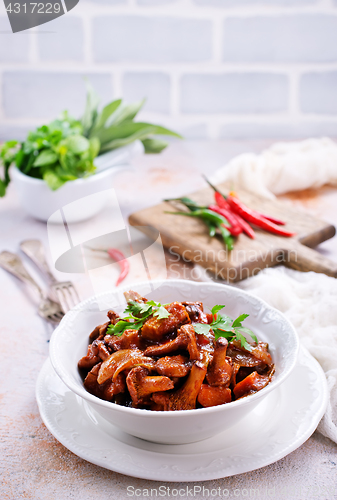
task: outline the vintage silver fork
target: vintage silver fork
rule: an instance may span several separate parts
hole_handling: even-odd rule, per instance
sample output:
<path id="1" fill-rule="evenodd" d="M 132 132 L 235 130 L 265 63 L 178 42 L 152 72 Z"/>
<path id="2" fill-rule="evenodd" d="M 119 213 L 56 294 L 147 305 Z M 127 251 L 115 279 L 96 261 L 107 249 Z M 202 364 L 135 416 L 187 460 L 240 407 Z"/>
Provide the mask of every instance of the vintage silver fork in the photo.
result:
<path id="1" fill-rule="evenodd" d="M 44 248 L 41 241 L 32 239 L 32 240 L 21 241 L 20 248 L 36 265 L 45 276 L 47 278 L 52 296 L 58 300 L 62 306 L 65 313 L 81 301 L 76 290 L 72 282 L 68 281 L 60 282 L 55 278 L 51 272 L 46 259 Z"/>
<path id="2" fill-rule="evenodd" d="M 46 294 L 38 285 L 30 275 L 24 266 L 19 256 L 7 251 L 0 252 L 0 266 L 12 274 L 23 282 L 29 285 L 37 292 L 40 297 L 40 301 L 38 309 L 39 315 L 53 324 L 56 325 L 60 322 L 64 315 L 63 311 L 60 304 L 49 299 Z"/>

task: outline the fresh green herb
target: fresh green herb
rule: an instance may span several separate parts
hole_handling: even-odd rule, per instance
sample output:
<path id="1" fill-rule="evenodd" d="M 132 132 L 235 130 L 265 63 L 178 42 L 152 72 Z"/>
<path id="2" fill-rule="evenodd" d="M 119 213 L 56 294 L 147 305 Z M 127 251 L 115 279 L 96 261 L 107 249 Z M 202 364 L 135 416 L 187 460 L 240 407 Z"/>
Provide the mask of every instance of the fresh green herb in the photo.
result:
<path id="1" fill-rule="evenodd" d="M 145 303 L 141 303 L 134 301 L 129 301 L 127 306 L 123 313 L 128 315 L 119 320 L 115 325 L 111 324 L 108 326 L 107 333 L 111 335 L 121 336 L 125 330 L 132 329 L 139 330 L 144 324 L 147 319 L 152 315 L 158 319 L 166 319 L 170 314 L 167 310 L 161 303 L 151 300 Z"/>
<path id="2" fill-rule="evenodd" d="M 121 336 L 124 332 L 125 330 L 132 329 L 138 330 L 142 325 L 140 325 L 141 321 L 138 326 L 138 322 L 132 322 L 121 320 L 116 324 L 115 325 L 111 324 L 109 325 L 107 330 L 107 334 Z"/>
<path id="3" fill-rule="evenodd" d="M 2 162 L 4 169 L 4 178 L 0 180 L 0 197 L 4 196 L 6 192 L 6 189 L 10 181 L 9 172 L 9 167 L 14 161 L 17 155 L 18 145 L 18 141 L 7 141 L 0 149 L 0 165 Z"/>
<path id="4" fill-rule="evenodd" d="M 249 336 L 258 344 L 258 340 L 254 333 L 249 329 L 242 326 L 242 321 L 250 315 L 246 314 L 242 314 L 233 321 L 229 316 L 217 314 L 226 306 L 220 305 L 215 305 L 212 309 L 213 320 L 211 324 L 194 323 L 193 325 L 196 333 L 200 334 L 207 335 L 212 328 L 216 340 L 220 337 L 226 338 L 229 342 L 235 339 L 236 340 L 241 342 L 241 346 L 248 351 L 252 351 L 252 347 L 247 340 L 245 334 Z M 215 315 L 217 316 L 215 320 Z"/>
<path id="5" fill-rule="evenodd" d="M 168 318 L 170 314 L 164 306 L 160 306 L 155 312 L 154 315 L 159 321 L 159 319 L 163 319 Z"/>
<path id="6" fill-rule="evenodd" d="M 182 197 L 180 198 L 167 199 L 163 201 L 172 202 L 179 202 L 186 206 L 189 210 L 189 212 L 183 212 L 179 211 L 175 212 L 164 212 L 179 215 L 183 215 L 187 216 L 200 218 L 204 223 L 207 226 L 210 237 L 214 237 L 217 231 L 219 231 L 228 250 L 233 250 L 233 239 L 231 235 L 229 230 L 227 229 L 230 225 L 227 219 L 204 206 L 200 206 L 193 200 L 187 197 Z"/>
<path id="7" fill-rule="evenodd" d="M 169 144 L 165 141 L 153 138 L 154 135 L 164 135 L 182 138 L 179 134 L 158 125 L 142 122 L 134 122 L 135 117 L 144 105 L 145 100 L 127 105 L 120 99 L 111 102 L 99 111 L 99 98 L 89 83 L 87 83 L 87 98 L 84 113 L 80 120 L 76 120 L 64 112 L 60 118 L 29 133 L 25 142 L 9 141 L 0 147 L 0 163 L 4 168 L 4 175 L 0 182 L 0 197 L 4 196 L 10 180 L 9 167 L 14 163 L 20 171 L 29 176 L 44 180 L 51 190 L 57 190 L 66 182 L 91 175 L 95 172 L 94 159 L 101 154 L 139 140 L 143 142 L 145 153 L 159 153 Z"/>
<path id="8" fill-rule="evenodd" d="M 218 229 L 228 250 L 232 250 L 234 246 L 233 243 L 233 239 L 227 227 L 230 227 L 228 220 L 224 217 L 205 207 L 197 205 L 194 201 L 186 197 L 182 198 L 170 199 L 163 201 L 178 201 L 185 205 L 189 210 L 189 212 L 185 211 L 179 211 L 173 212 L 165 211 L 165 213 L 188 216 L 198 218 L 202 220 L 208 228 L 210 236 L 214 237 Z"/>
<path id="9" fill-rule="evenodd" d="M 142 317 L 151 311 L 152 311 L 152 306 L 149 302 L 145 303 L 139 303 L 135 301 L 129 301 L 124 313 L 128 313 L 131 318 L 137 317 L 139 315 Z"/>
<path id="10" fill-rule="evenodd" d="M 211 310 L 213 317 L 216 314 L 226 306 L 222 305 L 215 305 Z"/>

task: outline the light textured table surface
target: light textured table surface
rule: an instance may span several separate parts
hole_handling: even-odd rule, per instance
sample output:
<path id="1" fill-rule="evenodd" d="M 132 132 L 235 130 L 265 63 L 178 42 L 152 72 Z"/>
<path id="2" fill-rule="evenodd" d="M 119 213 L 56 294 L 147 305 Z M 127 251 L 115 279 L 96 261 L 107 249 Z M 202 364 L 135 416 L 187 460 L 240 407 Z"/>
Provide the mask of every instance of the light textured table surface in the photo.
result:
<path id="1" fill-rule="evenodd" d="M 100 468 L 79 458 L 65 448 L 49 433 L 40 418 L 34 392 L 36 379 L 43 363 L 48 355 L 48 343 L 52 330 L 35 312 L 36 298 L 27 294 L 25 286 L 0 268 L 1 354 L 0 421 L 0 470 L 1 474 L 0 491 L 1 500 L 34 499 L 47 500 L 79 499 L 84 500 L 123 499 L 130 498 L 127 494 L 127 486 L 133 486 L 141 493 L 137 498 L 146 498 L 146 488 L 157 488 L 162 484 L 183 489 L 188 483 L 175 484 L 161 483 L 132 478 Z M 249 151 L 259 151 L 269 143 L 261 142 L 211 143 L 193 142 L 175 143 L 162 155 L 140 157 L 134 163 L 134 168 L 119 174 L 114 183 L 125 220 L 131 212 L 158 202 L 164 198 L 182 195 L 204 186 L 200 171 L 208 174 L 238 153 Z M 228 478 L 200 483 L 201 487 L 228 489 L 230 498 L 267 498 L 336 500 L 337 494 L 337 445 L 315 432 L 302 446 L 278 462 L 258 470 Z M 0 199 L 0 250 L 6 249 L 17 252 L 19 241 L 29 238 L 39 238 L 47 245 L 46 224 L 33 220 L 20 209 L 15 191 L 11 186 L 5 199 Z M 307 191 L 286 196 L 288 202 L 303 206 L 314 214 L 337 225 L 337 202 L 336 189 L 325 187 L 317 191 Z M 90 281 L 86 275 L 71 275 L 84 299 L 92 293 Z M 321 244 L 319 251 L 337 262 L 336 238 Z M 68 275 L 56 272 L 58 279 L 69 279 Z M 183 275 L 187 278 L 191 268 L 186 264 Z M 30 266 L 35 277 L 42 283 L 40 275 Z M 193 498 L 208 498 L 201 492 Z"/>

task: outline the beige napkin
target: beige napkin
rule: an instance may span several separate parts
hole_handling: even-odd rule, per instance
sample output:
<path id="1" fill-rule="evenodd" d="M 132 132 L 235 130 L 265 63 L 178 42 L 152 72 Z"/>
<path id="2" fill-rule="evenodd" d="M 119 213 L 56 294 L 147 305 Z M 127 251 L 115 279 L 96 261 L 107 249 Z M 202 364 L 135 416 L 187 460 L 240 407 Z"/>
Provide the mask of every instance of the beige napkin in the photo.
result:
<path id="1" fill-rule="evenodd" d="M 301 190 L 312 187 L 317 188 L 325 184 L 337 185 L 337 144 L 327 137 L 320 139 L 310 139 L 298 142 L 288 143 L 277 143 L 260 154 L 247 153 L 237 156 L 224 166 L 218 169 L 210 178 L 214 184 L 226 181 L 233 183 L 235 189 L 242 188 L 273 200 L 276 195 L 291 191 Z"/>

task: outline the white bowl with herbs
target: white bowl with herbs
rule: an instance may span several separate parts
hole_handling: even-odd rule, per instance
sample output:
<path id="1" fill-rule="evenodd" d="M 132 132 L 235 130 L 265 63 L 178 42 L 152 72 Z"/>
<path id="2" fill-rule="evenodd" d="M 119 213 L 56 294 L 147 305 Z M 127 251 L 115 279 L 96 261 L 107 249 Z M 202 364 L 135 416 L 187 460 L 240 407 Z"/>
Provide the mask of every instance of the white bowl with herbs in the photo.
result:
<path id="1" fill-rule="evenodd" d="M 125 167 L 135 155 L 142 153 L 160 153 L 169 143 L 153 136 L 158 135 L 167 135 L 180 138 L 179 134 L 158 125 L 142 122 L 135 122 L 134 119 L 145 101 L 127 105 L 120 99 L 107 104 L 99 113 L 97 96 L 89 86 L 84 116 L 79 120 L 72 119 L 66 111 L 57 119 L 30 132 L 24 142 L 8 141 L 0 147 L 0 163 L 4 168 L 4 175 L 0 182 L 0 196 L 4 197 L 9 181 L 13 180 L 22 208 L 30 215 L 39 220 L 47 221 L 53 213 L 76 200 L 101 192 L 101 196 L 92 197 L 84 210 L 72 212 L 72 219 L 67 222 L 77 222 L 85 220 L 99 213 L 104 207 L 108 200 L 107 190 L 113 186 L 113 177 Z"/>

